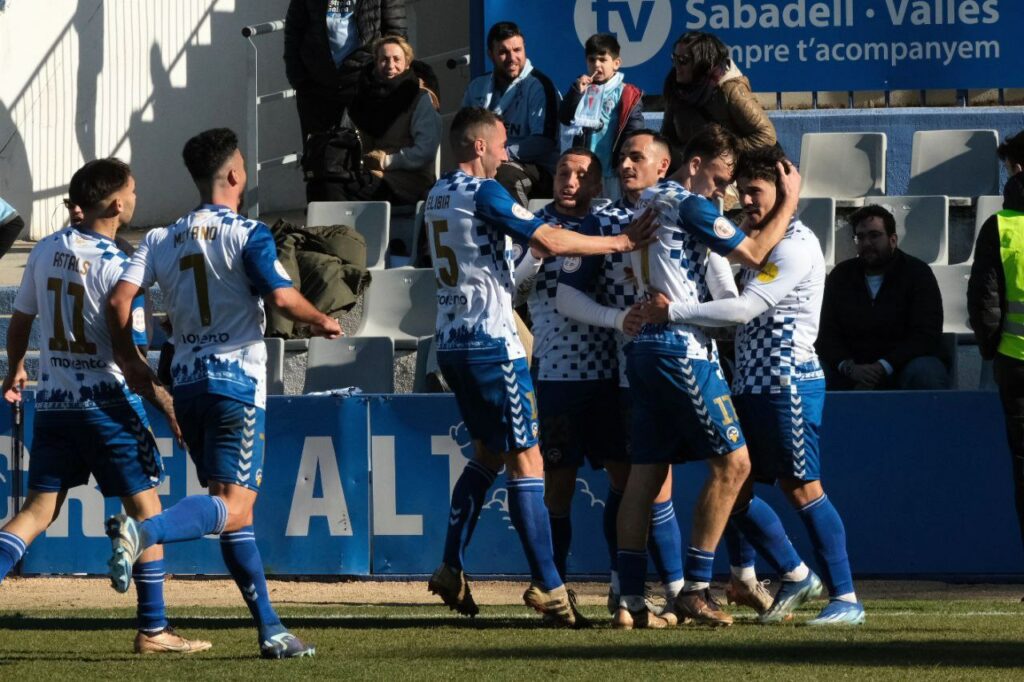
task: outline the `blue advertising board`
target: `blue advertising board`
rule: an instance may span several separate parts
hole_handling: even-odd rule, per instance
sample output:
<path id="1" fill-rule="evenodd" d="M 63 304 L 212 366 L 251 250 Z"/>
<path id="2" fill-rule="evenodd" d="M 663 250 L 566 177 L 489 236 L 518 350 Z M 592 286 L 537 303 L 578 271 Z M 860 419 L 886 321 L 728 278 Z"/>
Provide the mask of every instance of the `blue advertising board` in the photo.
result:
<path id="1" fill-rule="evenodd" d="M 674 40 L 688 31 L 712 32 L 730 46 L 733 60 L 750 79 L 755 91 L 870 90 L 965 88 L 1008 88 L 1024 86 L 1024 42 L 1016 36 L 1024 21 L 1024 3 L 1019 0 L 557 0 L 483 0 L 483 9 L 474 13 L 472 60 L 475 76 L 492 68 L 485 54 L 484 37 L 490 25 L 503 19 L 517 22 L 526 37 L 527 56 L 564 91 L 586 68 L 582 45 L 589 36 L 600 31 L 615 33 L 622 48 L 622 65 L 627 79 L 651 94 L 660 94 L 670 67 Z"/>
<path id="2" fill-rule="evenodd" d="M 365 398 L 277 397 L 269 398 L 266 428 L 266 452 L 259 497 L 255 509 L 255 530 L 264 563 L 269 574 L 369 574 L 369 496 L 368 439 Z M 60 517 L 30 546 L 22 565 L 22 573 L 105 573 L 111 545 L 104 533 L 104 518 L 121 511 L 118 499 L 104 499 L 92 479 L 88 485 L 71 489 Z M 148 408 L 148 415 L 168 475 L 158 491 L 165 508 L 187 495 L 204 494 L 190 457 L 174 442 L 164 418 Z M 216 537 L 166 546 L 167 572 L 189 574 L 226 574 Z M 32 444 L 33 400 L 30 393 L 25 400 L 26 483 Z"/>

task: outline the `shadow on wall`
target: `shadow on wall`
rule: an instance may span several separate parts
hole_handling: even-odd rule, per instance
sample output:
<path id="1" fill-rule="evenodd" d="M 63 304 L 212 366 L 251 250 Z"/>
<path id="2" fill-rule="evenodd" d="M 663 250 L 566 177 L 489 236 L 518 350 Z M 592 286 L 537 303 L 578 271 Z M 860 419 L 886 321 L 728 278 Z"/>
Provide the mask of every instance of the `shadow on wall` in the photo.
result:
<path id="1" fill-rule="evenodd" d="M 72 19 L 72 25 L 77 35 L 78 50 L 76 99 L 75 108 L 75 135 L 82 158 L 86 161 L 97 158 L 95 120 L 98 114 L 97 107 L 97 93 L 99 77 L 104 65 L 104 3 L 100 0 L 95 3 L 79 2 Z"/>
<path id="2" fill-rule="evenodd" d="M 33 211 L 32 192 L 32 176 L 25 145 L 20 132 L 15 124 L 5 103 L 0 100 L 0 196 L 9 202 L 17 210 L 24 220 L 26 225 L 30 225 Z"/>

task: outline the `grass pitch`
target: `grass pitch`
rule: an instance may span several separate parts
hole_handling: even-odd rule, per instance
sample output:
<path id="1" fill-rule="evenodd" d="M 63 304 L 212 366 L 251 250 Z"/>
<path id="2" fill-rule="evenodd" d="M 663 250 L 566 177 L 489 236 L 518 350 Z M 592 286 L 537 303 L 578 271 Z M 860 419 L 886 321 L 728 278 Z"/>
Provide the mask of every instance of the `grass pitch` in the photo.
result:
<path id="1" fill-rule="evenodd" d="M 525 607 L 511 605 L 483 606 L 481 615 L 472 620 L 456 617 L 441 606 L 388 604 L 369 606 L 282 606 L 279 611 L 292 630 L 317 646 L 317 658 L 286 661 L 260 661 L 247 610 L 236 608 L 171 608 L 171 620 L 185 635 L 214 641 L 213 650 L 190 656 L 136 656 L 130 652 L 134 626 L 132 609 L 3 609 L 0 597 L 0 679 L 218 679 L 382 679 L 386 680 L 485 679 L 661 679 L 670 677 L 800 679 L 844 678 L 853 679 L 1024 679 L 1024 605 L 1008 598 L 954 600 L 866 599 L 868 623 L 855 629 L 812 629 L 789 625 L 764 627 L 746 620 L 722 631 L 686 626 L 669 631 L 611 631 L 606 611 L 598 605 L 584 606 L 584 613 L 598 622 L 594 629 L 580 631 L 548 630 Z M 817 604 L 797 615 L 797 621 L 808 619 L 821 605 Z"/>

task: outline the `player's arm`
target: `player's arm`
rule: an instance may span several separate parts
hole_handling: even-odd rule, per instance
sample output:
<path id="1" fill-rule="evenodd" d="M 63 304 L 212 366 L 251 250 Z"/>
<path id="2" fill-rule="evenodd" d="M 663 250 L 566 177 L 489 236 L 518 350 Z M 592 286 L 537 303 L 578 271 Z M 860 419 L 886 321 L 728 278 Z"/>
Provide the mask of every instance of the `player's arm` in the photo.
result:
<path id="1" fill-rule="evenodd" d="M 592 297 L 603 262 L 604 256 L 589 256 L 576 259 L 564 259 L 559 275 L 556 293 L 556 308 L 559 314 L 591 326 L 617 329 L 624 332 L 624 324 L 629 311 L 600 304 Z M 597 237 L 599 231 L 596 222 L 588 216 L 581 227 L 581 233 Z"/>
<path id="2" fill-rule="evenodd" d="M 590 236 L 546 225 L 539 226 L 530 239 L 530 246 L 545 256 L 589 256 L 629 252 L 635 250 L 652 242 L 657 228 L 656 213 L 652 211 L 645 211 L 632 222 L 627 230 L 618 235 L 610 236 Z"/>
<path id="3" fill-rule="evenodd" d="M 10 320 L 6 347 L 8 356 L 9 370 L 4 380 L 3 387 L 4 398 L 10 403 L 19 402 L 21 398 L 21 392 L 28 380 L 28 376 L 24 366 L 24 359 L 28 348 L 31 330 L 35 315 L 22 312 L 15 309 Z"/>
<path id="4" fill-rule="evenodd" d="M 314 334 L 331 339 L 340 337 L 342 333 L 339 322 L 328 316 L 317 309 L 295 288 L 277 259 L 276 248 L 269 228 L 259 223 L 251 232 L 242 251 L 242 259 L 246 274 L 250 282 L 266 302 L 290 320 L 308 325 Z"/>
<path id="5" fill-rule="evenodd" d="M 756 236 L 744 238 L 729 254 L 730 259 L 752 268 L 759 269 L 773 249 L 782 239 L 793 215 L 796 213 L 799 195 L 801 177 L 796 167 L 787 161 L 781 161 L 776 164 L 777 177 L 777 201 Z"/>

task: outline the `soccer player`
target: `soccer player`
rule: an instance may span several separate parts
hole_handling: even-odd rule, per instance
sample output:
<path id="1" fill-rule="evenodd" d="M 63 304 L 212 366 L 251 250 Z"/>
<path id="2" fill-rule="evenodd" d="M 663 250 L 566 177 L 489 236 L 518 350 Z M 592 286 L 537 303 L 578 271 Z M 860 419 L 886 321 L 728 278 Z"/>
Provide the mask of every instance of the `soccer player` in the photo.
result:
<path id="1" fill-rule="evenodd" d="M 628 444 L 629 398 L 624 347 L 637 329 L 640 317 L 630 311 L 637 298 L 636 281 L 628 258 L 622 253 L 576 259 L 565 259 L 559 279 L 557 307 L 560 314 L 593 326 L 613 330 L 616 344 L 619 388 L 616 396 L 608 396 L 599 410 L 599 414 L 618 415 L 615 424 L 621 428 L 625 441 L 616 446 L 625 448 L 626 457 L 610 459 L 604 463 L 609 479 L 609 490 L 605 502 L 603 529 L 609 552 L 611 569 L 608 603 L 609 613 L 620 617 L 614 624 L 619 628 L 665 627 L 676 622 L 671 608 L 662 611 L 659 619 L 644 613 L 635 620 L 626 612 L 619 613 L 620 590 L 617 568 L 617 514 L 629 472 Z M 627 137 L 622 146 L 618 170 L 623 196 L 611 206 L 597 212 L 583 224 L 584 233 L 598 235 L 618 235 L 632 220 L 642 192 L 664 178 L 670 163 L 668 142 L 653 130 L 641 130 Z M 652 506 L 648 546 L 670 605 L 683 586 L 681 536 L 672 501 L 672 482 L 670 471 Z"/>
<path id="2" fill-rule="evenodd" d="M 537 258 L 528 247 L 514 273 L 519 296 L 525 296 L 532 322 L 533 339 L 531 373 L 535 386 L 539 415 L 539 444 L 544 467 L 544 497 L 550 521 L 555 565 L 564 583 L 572 536 L 571 506 L 575 491 L 577 470 L 587 458 L 594 468 L 612 467 L 625 457 L 625 445 L 614 407 L 616 398 L 614 341 L 609 330 L 581 324 L 560 314 L 555 305 L 558 279 L 564 258 L 560 257 Z M 554 200 L 536 214 L 546 224 L 580 232 L 582 223 L 591 215 L 592 202 L 602 190 L 602 165 L 596 154 L 580 146 L 563 152 L 556 164 L 554 180 Z M 576 610 L 576 627 L 583 627 L 587 620 Z M 569 589 L 570 603 L 575 607 L 575 593 Z M 612 418 L 595 420 L 594 416 L 603 414 Z"/>
<path id="3" fill-rule="evenodd" d="M 745 267 L 741 273 L 742 294 L 735 298 L 704 302 L 671 302 L 658 292 L 644 306 L 645 320 L 712 327 L 739 324 L 736 345 L 735 405 L 750 449 L 753 477 L 743 485 L 731 521 L 782 575 L 782 584 L 770 609 L 759 618 L 763 622 L 781 622 L 804 602 L 820 593 L 821 583 L 796 556 L 773 509 L 753 495 L 753 480 L 778 483 L 807 528 L 830 595 L 830 602 L 808 625 L 863 624 L 865 611 L 856 598 L 847 554 L 844 525 L 820 483 L 819 434 L 825 396 L 825 381 L 814 348 L 823 297 L 826 266 L 815 234 L 792 216 L 787 231 L 760 268 Z M 757 235 L 778 204 L 778 165 L 784 158 L 780 150 L 770 149 L 744 155 L 738 163 L 736 176 L 745 217 L 741 226 L 748 236 Z M 739 564 L 753 567 L 752 555 Z"/>
<path id="4" fill-rule="evenodd" d="M 128 257 L 113 243 L 119 226 L 130 224 L 136 203 L 135 182 L 129 167 L 115 158 L 90 161 L 73 175 L 70 184 L 71 199 L 84 210 L 82 221 L 40 241 L 31 251 L 15 301 L 7 342 L 10 371 L 3 383 L 4 399 L 18 403 L 28 377 L 23 365 L 33 321 L 39 316 L 42 345 L 27 499 L 19 513 L 0 530 L 0 582 L 22 557 L 28 545 L 57 518 L 70 487 L 87 484 L 92 473 L 105 497 L 118 496 L 131 517 L 141 521 L 161 512 L 157 488 L 164 476 L 163 466 L 139 396 L 131 392 L 114 360 L 106 316 L 106 297 L 128 264 Z M 168 625 L 163 598 L 164 568 L 162 546 L 153 546 L 142 553 L 136 566 L 138 632 L 133 645 L 136 653 L 193 653 L 211 648 L 210 642 L 182 638 Z M 167 414 L 173 431 L 178 432 L 169 397 L 160 387 L 149 384 L 139 389 Z M 145 343 L 142 302 L 137 298 L 133 310 L 140 324 L 132 326 Z"/>
<path id="5" fill-rule="evenodd" d="M 172 367 L 174 403 L 188 449 L 202 484 L 209 486 L 210 496 L 188 496 L 161 514 L 138 523 L 122 515 L 108 519 L 108 534 L 112 539 L 111 577 L 118 591 L 128 590 L 132 566 L 143 551 L 154 545 L 198 539 L 208 534 L 219 534 L 223 558 L 256 622 L 261 654 L 265 659 L 312 656 L 315 650 L 287 631 L 272 607 L 253 529 L 253 507 L 262 478 L 266 392 L 266 364 L 264 299 L 291 319 L 310 325 L 314 333 L 333 339 L 342 334 L 337 321 L 317 311 L 293 286 L 277 259 L 273 238 L 265 224 L 238 215 L 247 177 L 236 135 L 228 129 L 211 129 L 191 138 L 184 147 L 183 158 L 201 196 L 201 205 L 171 226 L 149 231 L 108 301 L 116 329 L 115 354 L 131 388 L 153 381 L 152 369 L 126 343 L 131 301 L 140 289 L 158 283 L 164 292 L 176 344 Z"/>
<path id="6" fill-rule="evenodd" d="M 628 252 L 647 240 L 654 227 L 650 215 L 641 216 L 630 229 L 615 237 L 591 237 L 549 225 L 519 205 L 493 178 L 499 165 L 506 159 L 504 126 L 494 113 L 482 108 L 464 108 L 455 115 L 449 139 L 459 168 L 443 176 L 430 192 L 425 209 L 438 288 L 437 354 L 440 370 L 454 391 L 458 406 L 475 444 L 475 458 L 466 466 L 453 491 L 443 561 L 429 581 L 428 588 L 459 613 L 473 616 L 477 613 L 463 569 L 463 552 L 471 537 L 487 491 L 503 464 L 506 468 L 510 517 L 524 548 L 533 580 L 524 594 L 525 604 L 567 626 L 576 623 L 567 592 L 553 560 L 551 529 L 544 503 L 543 464 L 537 443 L 538 425 L 534 390 L 512 314 L 513 275 L 511 238 L 540 257 Z"/>
<path id="7" fill-rule="evenodd" d="M 741 486 L 750 472 L 749 457 L 711 339 L 695 325 L 644 325 L 627 348 L 627 368 L 632 400 L 632 467 L 618 515 L 620 608 L 644 617 L 643 580 L 647 562 L 644 534 L 650 519 L 650 507 L 674 461 L 705 459 L 711 472 L 696 504 L 690 542 L 684 558 L 684 586 L 674 605 L 677 617 L 711 625 L 730 625 L 732 620 L 709 594 L 713 555 Z M 682 166 L 673 177 L 643 192 L 638 207 L 656 206 L 660 225 L 655 242 L 632 256 L 632 266 L 645 296 L 655 290 L 665 293 L 674 302 L 698 302 L 708 298 L 708 249 L 757 267 L 782 236 L 797 203 L 800 176 L 793 167 L 779 171 L 779 207 L 766 219 L 764 229 L 748 238 L 718 211 L 709 199 L 722 193 L 731 180 L 735 155 L 735 138 L 723 128 L 712 123 L 687 143 Z"/>

